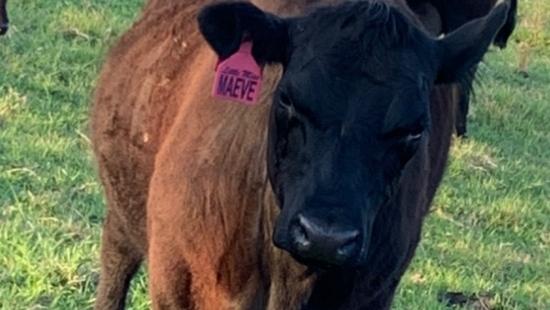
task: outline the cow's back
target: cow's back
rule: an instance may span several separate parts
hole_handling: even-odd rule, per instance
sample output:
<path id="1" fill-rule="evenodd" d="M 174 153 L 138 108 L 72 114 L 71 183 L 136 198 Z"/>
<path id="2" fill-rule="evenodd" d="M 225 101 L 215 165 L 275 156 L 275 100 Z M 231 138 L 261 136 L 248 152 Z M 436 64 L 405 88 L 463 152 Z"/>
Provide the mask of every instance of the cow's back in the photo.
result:
<path id="1" fill-rule="evenodd" d="M 199 5 L 182 4 L 157 8 L 150 7 L 125 35 L 119 41 L 109 54 L 98 81 L 94 102 L 91 113 L 91 130 L 93 145 L 107 197 L 109 209 L 118 216 L 132 235 L 133 239 L 144 247 L 145 227 L 145 206 L 148 184 L 152 172 L 154 157 L 173 122 L 186 84 L 192 77 L 189 68 L 200 42 L 196 24 L 187 22 L 196 16 Z"/>

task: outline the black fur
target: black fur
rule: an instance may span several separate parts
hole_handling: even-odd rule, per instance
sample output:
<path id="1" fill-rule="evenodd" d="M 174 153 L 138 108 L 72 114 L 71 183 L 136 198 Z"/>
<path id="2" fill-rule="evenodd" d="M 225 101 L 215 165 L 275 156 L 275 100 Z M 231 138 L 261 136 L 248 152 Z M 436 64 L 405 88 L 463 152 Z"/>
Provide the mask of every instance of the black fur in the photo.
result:
<path id="1" fill-rule="evenodd" d="M 502 49 L 506 47 L 509 39 L 515 28 L 517 20 L 517 0 L 510 0 L 510 8 L 506 22 L 499 32 L 497 34 L 494 41 L 495 45 Z"/>
<path id="2" fill-rule="evenodd" d="M 506 3 L 497 7 L 491 11 L 491 15 L 483 19 L 485 24 L 482 28 L 474 21 L 468 23 L 460 28 L 470 35 L 465 36 L 456 31 L 451 33 L 444 39 L 447 43 L 442 46 L 441 55 L 444 59 L 445 64 L 439 74 L 439 80 L 442 82 L 450 82 L 458 80 L 459 78 L 467 75 L 476 64 L 480 62 L 487 48 L 493 41 L 496 35 L 503 25 L 507 18 L 510 5 Z M 481 50 L 476 46 L 472 46 L 470 42 L 477 42 L 477 45 L 487 47 Z"/>
<path id="3" fill-rule="evenodd" d="M 267 13 L 248 3 L 242 2 L 232 2 L 206 7 L 200 12 L 198 19 L 200 29 L 207 41 L 220 57 L 224 59 L 230 56 L 237 51 L 243 40 L 251 40 L 254 42 L 253 49 L 253 55 L 259 63 L 263 63 L 284 62 L 287 56 L 288 36 L 287 23 L 282 19 L 271 14 Z"/>
<path id="4" fill-rule="evenodd" d="M 427 3 L 436 7 L 441 17 L 443 27 L 442 34 L 448 34 L 462 26 L 471 20 L 485 16 L 493 7 L 497 0 L 408 0 L 407 2 L 412 6 L 416 6 Z M 458 136 L 465 136 L 467 132 L 467 118 L 473 86 L 477 71 L 477 66 L 475 66 L 461 79 L 461 83 L 460 99 L 457 111 L 455 124 L 456 126 L 456 132 Z M 506 21 L 496 35 L 493 41 L 494 45 L 502 49 L 506 47 L 508 41 L 516 26 L 517 12 L 517 0 L 509 0 L 510 7 Z"/>
<path id="5" fill-rule="evenodd" d="M 236 50 L 246 33 L 250 34 L 260 61 L 282 63 L 285 70 L 273 99 L 269 127 L 267 163 L 270 181 L 281 208 L 274 232 L 274 243 L 319 274 L 312 295 L 302 308 L 307 310 L 360 309 L 388 309 L 400 279 L 412 258 L 419 241 L 422 223 L 442 176 L 450 144 L 453 112 L 451 103 L 432 97 L 450 89 L 442 87 L 435 91 L 435 83 L 456 83 L 465 77 L 481 60 L 506 18 L 509 4 L 501 4 L 486 17 L 472 21 L 442 39 L 431 38 L 413 24 L 399 8 L 391 7 L 380 1 L 355 1 L 321 9 L 305 16 L 285 20 L 263 12 L 248 3 L 231 3 L 209 7 L 202 12 L 199 21 L 204 36 L 221 58 L 226 57 Z M 334 253 L 317 252 L 312 255 L 298 251 L 291 228 L 298 220 L 298 215 L 317 221 L 328 232 L 343 227 L 351 227 L 360 232 L 355 253 L 344 261 L 333 260 Z"/>
<path id="6" fill-rule="evenodd" d="M 7 0 L 0 0 L 0 35 L 2 35 L 6 34 L 9 28 L 9 21 L 7 9 Z"/>

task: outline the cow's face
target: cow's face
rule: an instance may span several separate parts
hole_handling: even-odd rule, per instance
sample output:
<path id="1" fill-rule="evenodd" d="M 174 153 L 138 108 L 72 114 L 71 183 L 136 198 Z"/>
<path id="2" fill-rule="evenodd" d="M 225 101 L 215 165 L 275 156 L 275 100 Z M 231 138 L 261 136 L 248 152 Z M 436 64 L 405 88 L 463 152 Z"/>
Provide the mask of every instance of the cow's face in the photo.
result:
<path id="1" fill-rule="evenodd" d="M 274 233 L 275 244 L 291 253 L 296 259 L 308 265 L 328 267 L 357 267 L 365 264 L 374 221 L 380 208 L 390 208 L 401 173 L 423 144 L 428 142 L 430 129 L 429 96 L 434 82 L 454 82 L 479 61 L 506 17 L 507 5 L 503 4 L 486 18 L 471 23 L 444 39 L 438 40 L 429 38 L 398 11 L 380 2 L 363 1 L 322 9 L 303 17 L 284 19 L 268 14 L 248 3 L 229 3 L 208 7 L 202 11 L 199 20 L 202 33 L 220 57 L 226 57 L 236 51 L 245 36 L 254 42 L 253 55 L 260 62 L 278 62 L 284 66 L 284 74 L 273 97 L 269 134 L 268 168 L 271 182 L 281 208 L 281 212 Z"/>

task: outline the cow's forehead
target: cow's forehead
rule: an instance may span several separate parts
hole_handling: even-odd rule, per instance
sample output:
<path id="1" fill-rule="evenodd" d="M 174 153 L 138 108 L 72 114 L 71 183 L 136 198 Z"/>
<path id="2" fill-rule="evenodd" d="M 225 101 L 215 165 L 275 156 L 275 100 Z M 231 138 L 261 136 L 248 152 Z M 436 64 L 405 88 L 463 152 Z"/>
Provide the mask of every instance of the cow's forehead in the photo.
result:
<path id="1" fill-rule="evenodd" d="M 350 65 L 357 69 L 376 70 L 376 65 L 387 67 L 389 62 L 397 64 L 406 60 L 408 67 L 415 65 L 414 53 L 423 48 L 424 40 L 419 40 L 419 30 L 397 11 L 392 9 L 380 10 L 372 12 L 371 5 L 365 8 L 359 5 L 357 10 L 350 9 L 351 5 L 339 10 L 324 10 L 296 20 L 292 24 L 291 31 L 291 44 L 292 60 L 301 67 L 309 66 L 314 59 L 321 59 L 328 66 Z M 371 68 L 363 68 L 363 64 Z"/>
<path id="2" fill-rule="evenodd" d="M 338 35 L 333 37 L 344 37 L 355 36 L 363 32 L 372 30 L 376 32 L 382 29 L 394 38 L 401 36 L 400 32 L 409 32 L 414 24 L 397 9 L 393 8 L 382 2 L 376 2 L 362 1 L 347 3 L 333 7 L 327 7 L 318 9 L 307 15 L 293 19 L 292 34 L 296 36 L 304 35 L 307 37 L 319 37 L 328 39 L 334 34 Z"/>
<path id="3" fill-rule="evenodd" d="M 423 83 L 423 74 L 430 74 L 423 51 L 426 47 L 416 28 L 399 12 L 390 10 L 372 12 L 371 7 L 363 8 L 359 5 L 356 11 L 352 6 L 345 7 L 340 13 L 338 10 L 322 11 L 296 21 L 291 29 L 293 47 L 291 57 L 280 88 L 289 93 L 297 107 L 321 123 L 332 124 L 361 124 L 361 128 L 382 128 L 386 114 L 392 111 L 402 119 L 391 120 L 396 124 L 409 122 L 409 118 L 420 119 L 425 113 Z"/>
<path id="4" fill-rule="evenodd" d="M 288 81 L 295 84 L 294 88 L 298 91 L 312 87 L 317 88 L 321 85 L 331 88 L 360 88 L 381 86 L 385 91 L 391 92 L 395 89 L 401 89 L 406 88 L 407 91 L 415 90 L 421 86 L 425 79 L 429 67 L 425 67 L 425 62 L 416 50 L 408 49 L 379 50 L 366 53 L 344 47 L 337 47 L 327 50 L 314 49 L 310 46 L 293 53 L 282 81 Z"/>
<path id="5" fill-rule="evenodd" d="M 397 127 L 401 124 L 408 124 L 422 118 L 427 112 L 425 103 L 428 96 L 422 86 L 423 76 L 416 74 L 405 74 L 390 81 L 379 82 L 372 77 L 364 75 L 337 76 L 331 75 L 319 61 L 315 60 L 298 74 L 286 74 L 279 89 L 290 97 L 295 108 L 323 127 L 346 124 L 353 131 L 359 131 L 374 134 L 382 130 L 388 113 L 392 114 L 389 127 Z"/>

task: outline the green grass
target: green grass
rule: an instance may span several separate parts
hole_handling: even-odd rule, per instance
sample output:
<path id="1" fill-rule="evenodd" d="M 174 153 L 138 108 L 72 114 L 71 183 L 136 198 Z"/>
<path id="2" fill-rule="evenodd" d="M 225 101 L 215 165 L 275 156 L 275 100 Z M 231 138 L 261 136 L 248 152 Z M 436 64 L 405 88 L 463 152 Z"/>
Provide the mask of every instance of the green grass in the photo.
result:
<path id="1" fill-rule="evenodd" d="M 94 168 L 87 131 L 88 108 L 95 79 L 106 50 L 129 25 L 138 13 L 143 0 L 42 0 L 10 1 L 13 27 L 9 36 L 0 39 L 0 309 L 86 309 L 91 307 L 98 278 L 99 237 L 103 215 L 103 199 Z M 547 37 L 542 37 L 532 57 L 528 80 L 514 73 L 518 46 L 515 42 L 532 34 L 521 27 L 507 51 L 490 53 L 482 69 L 471 120 L 470 140 L 455 143 L 446 178 L 424 230 L 424 237 L 413 264 L 403 281 L 395 305 L 395 309 L 446 309 L 436 298 L 442 290 L 490 294 L 497 309 L 550 309 L 550 94 L 550 48 Z M 134 281 L 131 309 L 148 309 L 146 277 L 143 273 Z M 521 14 L 525 16 L 536 0 L 523 0 Z M 546 25 L 543 32 L 550 33 L 550 25 Z"/>

